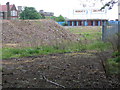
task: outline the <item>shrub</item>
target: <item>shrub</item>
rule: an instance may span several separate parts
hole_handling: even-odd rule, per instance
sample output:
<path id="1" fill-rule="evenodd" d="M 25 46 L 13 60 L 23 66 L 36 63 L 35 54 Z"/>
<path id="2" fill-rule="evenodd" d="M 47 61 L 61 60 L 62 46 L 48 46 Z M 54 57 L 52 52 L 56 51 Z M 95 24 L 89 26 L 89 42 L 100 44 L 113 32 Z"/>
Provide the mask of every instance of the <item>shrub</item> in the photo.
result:
<path id="1" fill-rule="evenodd" d="M 120 52 L 116 51 L 114 52 L 113 52 L 112 56 L 120 56 Z"/>

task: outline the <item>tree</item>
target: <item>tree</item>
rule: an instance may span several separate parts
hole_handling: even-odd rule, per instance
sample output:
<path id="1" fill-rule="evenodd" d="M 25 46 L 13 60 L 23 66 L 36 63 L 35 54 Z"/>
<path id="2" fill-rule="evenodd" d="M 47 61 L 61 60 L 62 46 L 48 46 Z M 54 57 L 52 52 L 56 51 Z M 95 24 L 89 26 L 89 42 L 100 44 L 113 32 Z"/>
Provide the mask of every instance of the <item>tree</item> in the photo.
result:
<path id="1" fill-rule="evenodd" d="M 34 7 L 25 7 L 25 8 L 20 15 L 20 19 L 40 19 L 41 17 L 41 15 L 36 11 Z"/>
<path id="2" fill-rule="evenodd" d="M 112 0 L 108 2 L 104 5 L 103 6 L 101 9 L 101 10 L 104 9 L 106 8 L 104 7 L 108 7 L 109 10 L 112 9 L 112 8 L 115 4 L 119 2 L 119 0 Z M 104 0 L 100 0 L 102 1 Z"/>
<path id="3" fill-rule="evenodd" d="M 89 6 L 92 7 L 90 6 L 94 7 L 97 3 L 98 4 L 97 2 L 101 3 L 103 6 L 101 9 L 105 9 L 105 7 L 108 7 L 109 10 L 112 9 L 113 6 L 120 1 L 120 0 L 108 0 L 110 1 L 104 0 L 78 0 L 80 1 L 80 5 L 84 6 L 83 7 Z"/>
<path id="4" fill-rule="evenodd" d="M 61 21 L 65 21 L 64 17 L 61 15 L 60 16 L 56 18 L 57 23 L 58 22 Z"/>
<path id="5" fill-rule="evenodd" d="M 55 20 L 56 20 L 57 17 L 56 16 L 52 16 L 52 17 L 49 18 Z"/>
<path id="6" fill-rule="evenodd" d="M 46 18 L 44 14 L 41 14 L 41 19 L 45 19 Z"/>
<path id="7" fill-rule="evenodd" d="M 65 18 L 61 15 L 57 16 L 59 17 L 54 16 L 50 17 L 52 19 L 58 22 L 66 21 L 65 20 Z"/>

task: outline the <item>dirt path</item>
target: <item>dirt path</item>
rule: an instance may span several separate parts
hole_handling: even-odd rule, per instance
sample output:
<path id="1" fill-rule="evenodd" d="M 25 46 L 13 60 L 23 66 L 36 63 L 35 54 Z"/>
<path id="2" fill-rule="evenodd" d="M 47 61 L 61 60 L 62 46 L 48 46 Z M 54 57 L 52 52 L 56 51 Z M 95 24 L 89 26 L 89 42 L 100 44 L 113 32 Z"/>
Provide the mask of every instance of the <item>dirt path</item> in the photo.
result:
<path id="1" fill-rule="evenodd" d="M 97 53 L 87 52 L 81 52 L 77 53 L 72 53 L 60 54 L 44 55 L 33 57 L 28 57 L 24 58 L 16 59 L 3 60 L 3 88 L 11 87 L 18 88 L 20 87 L 25 88 L 106 88 L 104 87 L 108 88 L 119 87 L 120 89 L 120 83 L 118 83 L 118 81 L 116 77 L 112 76 L 108 78 L 106 78 L 103 68 L 101 64 L 100 60 L 96 54 Z"/>

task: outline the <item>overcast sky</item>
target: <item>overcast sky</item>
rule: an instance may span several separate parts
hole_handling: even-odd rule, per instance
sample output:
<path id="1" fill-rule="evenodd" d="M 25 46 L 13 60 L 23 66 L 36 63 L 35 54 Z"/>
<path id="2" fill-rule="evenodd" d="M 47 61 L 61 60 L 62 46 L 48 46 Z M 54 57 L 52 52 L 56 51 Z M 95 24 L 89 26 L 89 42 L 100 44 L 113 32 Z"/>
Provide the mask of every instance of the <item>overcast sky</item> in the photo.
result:
<path id="1" fill-rule="evenodd" d="M 61 14 L 62 15 L 65 17 L 71 18 L 75 17 L 73 18 L 78 18 L 79 16 L 79 15 L 77 16 L 73 15 L 73 10 L 78 9 L 76 10 L 81 9 L 83 8 L 80 6 L 80 5 L 84 3 L 86 3 L 88 6 L 90 2 L 92 6 L 92 3 L 94 2 L 91 2 L 95 0 L 87 0 L 87 2 L 84 1 L 86 0 L 0 0 L 1 5 L 2 4 L 6 4 L 6 2 L 10 2 L 10 4 L 15 4 L 17 6 L 26 6 L 35 7 L 37 11 L 42 10 L 50 12 L 54 12 L 55 16 L 57 16 Z M 113 19 L 117 19 L 118 17 L 118 7 L 116 4 L 111 11 L 110 9 L 105 16 L 107 18 L 111 20 Z M 99 2 L 98 1 L 95 7 L 100 8 L 102 4 Z M 102 18 L 103 15 L 100 15 L 98 16 Z M 106 2 L 111 0 L 105 0 Z M 83 2 L 80 2 L 81 1 Z M 88 7 L 89 9 L 89 6 Z M 96 16 L 97 18 L 97 15 Z"/>

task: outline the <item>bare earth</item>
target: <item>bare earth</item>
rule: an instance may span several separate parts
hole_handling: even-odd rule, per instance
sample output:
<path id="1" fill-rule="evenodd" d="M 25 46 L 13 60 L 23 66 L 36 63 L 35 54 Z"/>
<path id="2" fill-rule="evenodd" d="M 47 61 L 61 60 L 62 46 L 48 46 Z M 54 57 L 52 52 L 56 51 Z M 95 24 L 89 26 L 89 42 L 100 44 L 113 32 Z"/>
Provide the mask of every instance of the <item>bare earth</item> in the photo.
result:
<path id="1" fill-rule="evenodd" d="M 85 52 L 70 53 L 60 54 L 42 55 L 38 56 L 28 57 L 16 59 L 3 60 L 3 76 L 2 74 L 3 80 L 3 88 L 21 88 L 19 87 L 26 88 L 120 88 L 120 83 L 117 78 L 116 76 L 111 75 L 108 77 L 106 77 L 105 73 L 101 64 L 101 61 L 97 55 L 96 52 L 87 52 L 89 51 Z M 109 56 L 110 53 L 108 52 L 104 52 L 104 55 Z"/>

